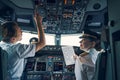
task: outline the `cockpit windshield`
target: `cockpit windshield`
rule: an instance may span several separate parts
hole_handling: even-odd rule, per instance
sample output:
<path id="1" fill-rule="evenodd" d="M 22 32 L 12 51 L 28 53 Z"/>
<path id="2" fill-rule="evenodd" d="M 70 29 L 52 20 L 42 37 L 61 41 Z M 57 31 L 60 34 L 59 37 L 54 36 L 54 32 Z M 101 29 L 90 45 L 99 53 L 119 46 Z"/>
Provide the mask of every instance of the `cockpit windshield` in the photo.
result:
<path id="1" fill-rule="evenodd" d="M 66 34 L 59 36 L 61 37 L 56 37 L 56 35 L 54 34 L 45 34 L 46 40 L 46 45 L 66 45 L 75 46 L 79 46 L 79 41 L 80 41 L 79 37 L 81 34 L 82 33 L 78 34 Z M 29 40 L 33 37 L 38 37 L 37 34 L 27 33 L 28 32 L 23 32 L 23 36 L 21 37 L 23 37 L 21 42 L 20 40 L 20 43 L 29 44 Z"/>

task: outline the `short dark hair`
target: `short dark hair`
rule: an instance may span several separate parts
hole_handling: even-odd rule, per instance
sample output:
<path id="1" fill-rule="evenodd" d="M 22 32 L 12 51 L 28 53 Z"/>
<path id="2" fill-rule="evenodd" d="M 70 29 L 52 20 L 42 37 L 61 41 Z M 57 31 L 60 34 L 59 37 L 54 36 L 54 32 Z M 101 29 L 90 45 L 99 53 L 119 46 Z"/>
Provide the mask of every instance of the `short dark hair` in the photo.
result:
<path id="1" fill-rule="evenodd" d="M 1 25 L 2 29 L 2 40 L 6 42 L 9 42 L 12 37 L 16 37 L 17 36 L 16 27 L 14 26 L 17 26 L 17 23 L 13 21 L 8 21 L 6 22 Z"/>

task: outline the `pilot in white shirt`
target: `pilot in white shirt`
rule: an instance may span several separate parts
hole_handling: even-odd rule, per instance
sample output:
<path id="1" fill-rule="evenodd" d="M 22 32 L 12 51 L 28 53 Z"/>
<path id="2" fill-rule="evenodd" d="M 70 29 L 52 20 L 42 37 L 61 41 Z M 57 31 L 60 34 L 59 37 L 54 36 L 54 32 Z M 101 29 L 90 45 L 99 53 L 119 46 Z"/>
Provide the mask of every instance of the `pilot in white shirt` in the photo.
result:
<path id="1" fill-rule="evenodd" d="M 79 38 L 83 39 L 80 41 L 80 49 L 84 51 L 84 52 L 79 55 L 80 56 L 74 55 L 75 61 L 76 59 L 75 66 L 75 72 L 76 80 L 92 80 L 94 76 L 94 73 L 95 65 L 99 51 L 96 50 L 97 46 L 96 46 L 100 37 L 100 35 L 96 33 L 89 30 L 85 30 L 87 31 Z"/>
<path id="2" fill-rule="evenodd" d="M 7 76 L 7 80 L 20 80 L 24 69 L 25 59 L 26 58 L 30 57 L 34 57 L 36 52 L 41 49 L 45 46 L 45 38 L 44 31 L 42 27 L 42 17 L 36 12 L 34 19 L 36 24 L 38 33 L 38 37 L 39 41 L 37 43 L 31 44 L 22 44 L 17 42 L 22 40 L 22 31 L 18 24 L 16 22 L 12 21 L 8 21 L 4 23 L 1 25 L 2 31 L 2 41 L 0 43 L 0 47 L 7 52 L 8 57 L 7 58 L 7 71 L 8 75 Z"/>

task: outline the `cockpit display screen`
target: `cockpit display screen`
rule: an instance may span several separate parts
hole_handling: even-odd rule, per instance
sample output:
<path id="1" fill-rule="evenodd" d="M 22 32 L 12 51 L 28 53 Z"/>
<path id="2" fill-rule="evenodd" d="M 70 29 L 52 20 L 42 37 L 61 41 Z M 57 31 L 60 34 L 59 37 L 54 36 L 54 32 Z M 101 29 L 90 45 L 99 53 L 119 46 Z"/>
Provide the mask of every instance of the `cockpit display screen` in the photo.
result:
<path id="1" fill-rule="evenodd" d="M 63 71 L 63 62 L 54 62 L 54 66 L 53 70 L 56 71 Z"/>

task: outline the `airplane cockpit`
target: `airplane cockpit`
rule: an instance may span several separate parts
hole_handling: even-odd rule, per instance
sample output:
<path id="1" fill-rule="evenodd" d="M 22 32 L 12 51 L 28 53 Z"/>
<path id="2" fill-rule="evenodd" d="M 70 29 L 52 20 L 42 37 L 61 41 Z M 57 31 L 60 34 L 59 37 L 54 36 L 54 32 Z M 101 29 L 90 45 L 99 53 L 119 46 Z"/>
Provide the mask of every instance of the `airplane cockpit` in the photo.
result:
<path id="1" fill-rule="evenodd" d="M 75 64 L 66 66 L 61 46 L 72 46 L 76 54 L 79 55 L 82 51 L 79 47 L 79 41 L 80 41 L 79 37 L 84 29 L 89 29 L 98 33 L 102 35 L 102 31 L 105 31 L 102 29 L 108 29 L 108 23 L 109 19 L 108 14 L 108 4 L 107 0 L 0 0 L 0 24 L 1 24 L 7 21 L 16 21 L 21 28 L 23 32 L 23 40 L 19 43 L 30 44 L 29 40 L 33 37 L 37 37 L 37 29 L 33 17 L 34 19 L 34 14 L 36 6 L 38 6 L 37 9 L 38 13 L 42 16 L 43 19 L 42 24 L 44 29 L 46 40 L 46 46 L 36 53 L 35 57 L 31 57 L 26 59 L 26 63 L 24 71 L 22 76 L 22 80 L 76 80 L 74 72 L 74 65 Z M 110 22 L 110 26 L 112 26 L 114 22 Z"/>

